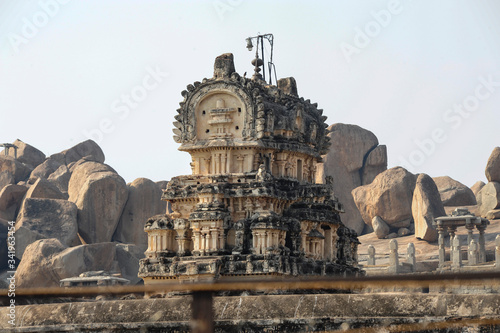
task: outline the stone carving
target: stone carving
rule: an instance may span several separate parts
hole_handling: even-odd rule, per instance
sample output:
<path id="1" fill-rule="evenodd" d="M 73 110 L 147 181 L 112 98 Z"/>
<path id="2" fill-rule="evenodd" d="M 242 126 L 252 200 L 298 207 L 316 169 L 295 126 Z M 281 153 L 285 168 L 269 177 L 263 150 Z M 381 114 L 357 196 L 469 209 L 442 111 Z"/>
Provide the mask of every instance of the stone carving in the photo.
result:
<path id="1" fill-rule="evenodd" d="M 140 264 L 139 275 L 146 284 L 166 276 L 171 280 L 185 281 L 202 279 L 214 280 L 229 275 L 308 275 L 363 274 L 357 266 L 357 234 L 344 226 L 340 219 L 341 205 L 333 194 L 332 184 L 314 184 L 317 166 L 329 145 L 325 122 L 326 118 L 315 104 L 296 95 L 296 88 L 289 87 L 283 91 L 260 80 L 257 75 L 253 80 L 240 77 L 234 70 L 232 54 L 226 54 L 217 58 L 214 68 L 214 77 L 190 85 L 181 93 L 184 98 L 175 117 L 174 140 L 182 145 L 178 148 L 191 154 L 191 175 L 174 177 L 163 192 L 162 199 L 170 203 L 172 212 L 151 218 L 147 221 L 144 229 L 148 235 L 148 248 Z M 295 83 L 293 78 L 283 82 Z"/>

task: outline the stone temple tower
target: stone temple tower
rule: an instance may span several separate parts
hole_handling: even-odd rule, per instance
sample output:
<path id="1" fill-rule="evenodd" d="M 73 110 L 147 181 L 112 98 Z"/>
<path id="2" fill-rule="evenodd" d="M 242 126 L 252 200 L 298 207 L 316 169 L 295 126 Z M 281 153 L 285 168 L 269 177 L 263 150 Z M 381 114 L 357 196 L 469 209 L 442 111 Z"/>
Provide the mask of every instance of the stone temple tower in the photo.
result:
<path id="1" fill-rule="evenodd" d="M 309 275 L 353 275 L 362 273 L 357 267 L 357 235 L 343 225 L 339 216 L 342 206 L 334 196 L 330 184 L 314 184 L 316 167 L 329 147 L 326 118 L 316 104 L 298 96 L 295 78 L 280 79 L 277 86 L 267 84 L 260 76 L 258 67 L 252 79 L 242 77 L 235 71 L 232 54 L 224 54 L 216 58 L 213 78 L 190 84 L 182 93 L 183 99 L 175 117 L 174 140 L 181 145 L 179 150 L 190 153 L 192 175 L 173 177 L 161 198 L 171 203 L 172 213 L 152 217 L 145 223 L 145 230 L 148 234 L 148 248 L 140 264 L 139 275 L 147 285 L 167 280 L 188 281 L 224 280 L 232 277 L 257 278 L 297 277 Z"/>

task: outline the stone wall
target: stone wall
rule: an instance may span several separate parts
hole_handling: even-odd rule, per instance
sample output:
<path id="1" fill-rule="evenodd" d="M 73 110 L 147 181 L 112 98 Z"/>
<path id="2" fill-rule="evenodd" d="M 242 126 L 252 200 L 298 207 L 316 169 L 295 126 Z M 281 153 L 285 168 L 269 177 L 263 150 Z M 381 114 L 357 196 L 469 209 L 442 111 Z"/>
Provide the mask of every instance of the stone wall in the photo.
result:
<path id="1" fill-rule="evenodd" d="M 216 332 L 295 332 L 383 326 L 398 324 L 431 323 L 460 318 L 467 319 L 476 318 L 480 319 L 496 318 L 500 317 L 500 295 L 484 294 L 478 295 L 427 294 L 393 293 L 389 294 L 318 294 L 296 295 L 240 296 L 214 297 L 214 312 L 216 323 Z M 17 306 L 16 312 L 23 324 L 15 330 L 24 332 L 73 331 L 88 332 L 92 331 L 123 332 L 139 331 L 144 332 L 190 332 L 191 311 L 190 307 L 191 297 L 186 296 L 161 299 L 128 300 L 83 302 Z M 0 309 L 0 316 L 6 319 L 9 309 L 5 307 Z M 11 329 L 5 320 L 0 322 L 0 329 Z M 488 327 L 492 332 L 496 328 Z"/>

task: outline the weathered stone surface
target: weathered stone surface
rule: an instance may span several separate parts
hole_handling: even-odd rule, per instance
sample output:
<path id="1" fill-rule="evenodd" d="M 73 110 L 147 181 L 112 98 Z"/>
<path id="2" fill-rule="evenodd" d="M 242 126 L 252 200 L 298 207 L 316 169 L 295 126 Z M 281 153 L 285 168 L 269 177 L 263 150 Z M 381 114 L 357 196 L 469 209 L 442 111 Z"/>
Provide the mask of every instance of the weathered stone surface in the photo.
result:
<path id="1" fill-rule="evenodd" d="M 500 182 L 500 147 L 495 147 L 489 158 L 485 169 L 485 173 L 486 177 L 489 182 Z"/>
<path id="2" fill-rule="evenodd" d="M 170 203 L 162 200 L 161 202 L 162 212 L 164 212 L 171 213 L 172 211 L 170 205 Z M 168 181 L 163 180 L 161 181 L 157 181 L 156 183 L 159 187 L 162 193 L 167 187 L 168 183 Z"/>
<path id="3" fill-rule="evenodd" d="M 98 162 L 88 161 L 83 160 L 78 162 L 77 166 L 73 170 L 70 179 L 68 183 L 68 190 L 69 200 L 75 202 L 84 184 L 90 175 L 101 172 L 115 172 L 114 169 L 107 165 Z"/>
<path id="4" fill-rule="evenodd" d="M 380 216 L 390 227 L 394 224 L 411 218 L 411 204 L 416 180 L 415 176 L 402 167 L 395 167 L 383 172 L 377 176 L 371 184 L 358 187 L 352 191 L 353 198 L 366 224 L 370 225 L 374 216 Z"/>
<path id="5" fill-rule="evenodd" d="M 126 184 L 122 177 L 114 172 L 108 171 L 91 173 L 85 180 L 75 198 L 76 189 L 72 189 L 73 179 L 76 169 L 71 178 L 69 186 L 70 201 L 75 202 L 78 208 L 78 224 L 80 236 L 84 239 L 86 243 L 92 243 L 109 242 L 112 238 L 128 197 L 128 192 Z"/>
<path id="6" fill-rule="evenodd" d="M 12 174 L 8 171 L 4 171 L 0 172 L 0 190 L 4 187 L 10 184 L 14 184 L 16 183 L 14 178 Z"/>
<path id="7" fill-rule="evenodd" d="M 82 157 L 79 161 L 69 163 L 67 166 L 71 174 L 79 165 L 89 162 L 95 162 L 100 164 L 104 164 L 103 163 L 99 161 L 94 157 L 90 155 Z"/>
<path id="8" fill-rule="evenodd" d="M 164 180 L 160 181 L 155 182 L 162 191 L 166 189 L 168 185 L 169 182 Z"/>
<path id="9" fill-rule="evenodd" d="M 10 227 L 9 223 L 10 221 L 5 220 L 1 218 L 0 219 L 0 270 L 5 270 L 8 266 L 8 260 L 10 259 L 8 256 L 8 249 L 7 240 L 9 228 Z"/>
<path id="10" fill-rule="evenodd" d="M 35 168 L 31 173 L 29 178 L 29 182 L 33 184 L 36 180 L 38 178 L 42 178 L 46 179 L 61 166 L 61 163 L 51 158 L 49 158 Z"/>
<path id="11" fill-rule="evenodd" d="M 496 332 L 499 328 L 486 325 L 496 320 L 500 314 L 500 302 L 498 294 L 481 294 L 471 295 L 440 293 L 418 294 L 404 293 L 318 294 L 248 296 L 213 296 L 213 309 L 216 332 L 291 332 L 342 331 L 353 327 L 362 331 L 377 332 L 387 331 L 388 323 L 395 325 L 407 324 L 433 330 L 427 327 L 435 321 L 442 322 L 444 318 L 463 318 L 464 316 L 477 322 L 467 327 L 451 327 L 447 332 L 458 332 L 476 330 L 482 332 Z M 175 332 L 189 332 L 192 328 L 192 295 L 176 297 L 129 300 L 116 300 L 101 302 L 71 302 L 47 304 L 16 305 L 16 313 L 23 313 L 22 327 L 16 327 L 20 332 L 33 331 L 41 327 L 50 327 L 53 331 L 62 332 L 72 329 L 74 331 L 127 332 L 152 331 Z M 8 318 L 10 307 L 6 306 L 0 308 L 0 317 Z M 0 328 L 7 332 L 13 328 L 5 319 L 0 324 Z"/>
<path id="12" fill-rule="evenodd" d="M 138 277 L 139 265 L 139 260 L 144 257 L 144 250 L 140 247 L 133 244 L 116 244 L 116 259 L 118 262 L 122 276 L 123 277 L 129 280 L 131 285 L 137 284 L 142 282 L 142 279 Z"/>
<path id="13" fill-rule="evenodd" d="M 60 163 L 68 166 L 70 163 L 75 162 L 86 156 L 91 156 L 91 160 L 92 159 L 100 163 L 104 162 L 105 158 L 104 154 L 100 147 L 94 141 L 89 139 L 76 145 L 73 147 L 56 154 L 52 155 L 51 158 L 55 159 Z"/>
<path id="14" fill-rule="evenodd" d="M 10 173 L 14 178 L 16 183 L 27 179 L 32 170 L 31 166 L 24 164 L 18 160 L 15 160 L 13 157 L 9 156 L 0 155 L 0 172 L 6 171 Z"/>
<path id="15" fill-rule="evenodd" d="M 286 78 L 282 78 L 278 80 L 278 88 L 284 92 L 284 93 L 299 97 L 298 96 L 298 93 L 296 80 L 292 77 L 288 77 Z"/>
<path id="16" fill-rule="evenodd" d="M 402 237 L 410 234 L 412 232 L 407 228 L 399 228 L 397 233 L 398 237 Z"/>
<path id="17" fill-rule="evenodd" d="M 500 219 L 500 209 L 496 209 L 488 212 L 485 217 L 486 218 L 490 220 L 493 220 Z"/>
<path id="18" fill-rule="evenodd" d="M 477 200 L 477 195 L 481 189 L 485 186 L 485 183 L 482 181 L 478 181 L 470 188 L 472 192 L 473 192 L 476 198 L 476 202 Z"/>
<path id="19" fill-rule="evenodd" d="M 356 275 L 361 273 L 356 265 L 357 234 L 342 223 L 340 216 L 343 210 L 333 192 L 331 177 L 325 177 L 326 184 L 315 184 L 317 164 L 322 162 L 321 155 L 327 154 L 332 139 L 327 136 L 326 117 L 316 103 L 283 92 L 259 79 L 258 67 L 251 81 L 232 72 L 226 61 L 229 55 L 224 55 L 216 60 L 214 77 L 189 84 L 181 94 L 183 98 L 174 121 L 174 140 L 181 144 L 180 150 L 190 152 L 192 175 L 173 177 L 162 197 L 171 202 L 173 212 L 162 219 L 150 218 L 145 226 L 150 246 L 145 258 L 140 261 L 139 275 L 146 285 L 176 275 L 179 280 L 190 279 L 216 280 L 227 274 L 243 277 L 263 273 L 306 275 Z M 317 248 L 318 239 L 324 239 L 324 252 Z M 248 152 L 256 146 L 260 152 Z M 256 67 L 262 62 L 256 58 Z"/>
<path id="20" fill-rule="evenodd" d="M 412 218 L 407 218 L 409 219 L 402 220 L 398 222 L 392 223 L 391 226 L 393 228 L 405 228 L 410 227 L 410 226 L 412 223 Z"/>
<path id="21" fill-rule="evenodd" d="M 0 217 L 6 220 L 11 221 L 16 219 L 17 212 L 22 202 L 24 196 L 28 189 L 25 186 L 13 184 L 11 184 L 4 187 L 0 192 Z"/>
<path id="22" fill-rule="evenodd" d="M 101 243 L 82 245 L 66 249 L 62 252 L 53 258 L 53 265 L 55 273 L 63 279 L 64 278 L 77 276 L 83 272 L 104 270 L 105 271 L 119 271 L 118 263 L 116 261 L 116 248 L 115 243 L 109 242 Z M 58 279 L 57 284 L 60 283 Z"/>
<path id="23" fill-rule="evenodd" d="M 56 238 L 63 244 L 67 246 L 73 246 L 79 244 L 77 233 L 78 228 L 77 221 L 77 206 L 73 203 L 65 200 L 25 198 L 16 223 L 16 257 L 21 259 L 27 246 L 37 240 L 41 239 Z"/>
<path id="24" fill-rule="evenodd" d="M 48 178 L 48 180 L 58 188 L 62 193 L 66 195 L 66 199 L 69 195 L 68 194 L 68 189 L 69 181 L 71 177 L 71 174 L 67 166 L 63 165 L 61 165 L 57 170 L 50 174 Z"/>
<path id="25" fill-rule="evenodd" d="M 343 124 L 338 124 L 334 124 L 329 127 L 331 143 L 328 154 L 323 157 L 324 161 L 323 165 L 319 165 L 317 176 L 317 182 L 324 182 L 326 176 L 331 176 L 333 179 L 333 189 L 335 194 L 344 206 L 345 214 L 342 214 L 342 220 L 346 226 L 354 230 L 360 234 L 364 228 L 364 222 L 352 197 L 351 191 L 359 186 L 367 184 L 372 181 L 376 173 L 385 170 L 387 158 L 384 156 L 385 148 L 378 148 L 378 141 L 375 135 L 371 132 L 355 125 Z"/>
<path id="26" fill-rule="evenodd" d="M 16 287 L 43 287 L 56 286 L 55 281 L 58 277 L 53 275 L 53 267 L 51 267 L 51 258 L 62 251 L 66 248 L 58 239 L 53 238 L 49 239 L 43 239 L 36 241 L 28 246 L 24 252 L 24 259 L 22 260 L 17 268 L 16 275 Z"/>
<path id="27" fill-rule="evenodd" d="M 387 236 L 390 232 L 390 228 L 384 220 L 379 216 L 375 216 L 372 220 L 372 226 L 377 238 L 382 239 L 386 238 Z"/>
<path id="28" fill-rule="evenodd" d="M 478 195 L 478 199 L 479 213 L 482 217 L 486 217 L 488 212 L 495 209 L 500 208 L 500 183 L 496 182 L 489 182 L 479 191 Z"/>
<path id="29" fill-rule="evenodd" d="M 412 201 L 412 214 L 415 226 L 415 237 L 429 242 L 433 242 L 437 240 L 438 235 L 433 223 L 435 218 L 446 215 L 439 191 L 435 183 L 431 177 L 425 174 L 419 174 L 417 179 Z"/>
<path id="30" fill-rule="evenodd" d="M 387 147 L 384 145 L 379 145 L 368 153 L 365 164 L 363 170 L 362 184 L 370 184 L 375 178 L 379 174 L 387 169 Z"/>
<path id="31" fill-rule="evenodd" d="M 83 272 L 100 270 L 111 271 L 118 269 L 115 259 L 116 252 L 114 243 L 105 243 L 82 245 L 74 247 L 68 248 L 57 239 L 43 239 L 34 242 L 27 247 L 23 255 L 23 259 L 17 269 L 16 276 L 17 287 L 23 288 L 32 287 L 52 287 L 59 286 L 59 281 L 65 278 L 77 276 Z"/>
<path id="32" fill-rule="evenodd" d="M 471 189 L 459 182 L 455 180 L 448 176 L 444 176 L 440 177 L 434 177 L 433 179 L 439 191 L 443 205 L 444 206 L 460 206 L 475 205 L 477 202 L 474 194 Z"/>
<path id="33" fill-rule="evenodd" d="M 235 72 L 234 60 L 233 55 L 232 53 L 226 53 L 216 57 L 214 65 L 214 78 L 217 79 L 225 79 L 230 78 L 231 74 Z"/>
<path id="34" fill-rule="evenodd" d="M 140 247 L 145 251 L 148 244 L 147 235 L 144 231 L 144 226 L 148 218 L 161 213 L 165 213 L 165 208 L 161 200 L 162 192 L 156 183 L 146 178 L 138 178 L 128 185 L 128 198 L 113 238 L 117 242 L 134 244 Z"/>
<path id="35" fill-rule="evenodd" d="M 43 178 L 38 178 L 32 186 L 27 190 L 25 198 L 32 198 L 53 199 L 61 199 L 66 200 L 67 198 L 56 186 L 49 181 Z"/>
<path id="36" fill-rule="evenodd" d="M 25 164 L 29 165 L 33 168 L 37 167 L 40 164 L 45 160 L 45 154 L 36 148 L 18 139 L 13 143 L 17 148 L 17 160 Z M 14 149 L 10 149 L 8 155 L 14 157 Z"/>

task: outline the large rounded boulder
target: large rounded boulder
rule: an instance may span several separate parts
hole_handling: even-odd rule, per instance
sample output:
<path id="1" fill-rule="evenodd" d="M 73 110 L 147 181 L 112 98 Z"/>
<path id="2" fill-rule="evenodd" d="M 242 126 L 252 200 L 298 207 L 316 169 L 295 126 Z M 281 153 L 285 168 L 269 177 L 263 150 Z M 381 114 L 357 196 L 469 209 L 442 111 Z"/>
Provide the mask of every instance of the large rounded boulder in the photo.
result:
<path id="1" fill-rule="evenodd" d="M 144 231 L 144 227 L 146 220 L 152 216 L 162 213 L 166 213 L 165 206 L 162 204 L 161 197 L 162 192 L 159 186 L 151 180 L 144 178 L 139 178 L 127 185 L 129 194 L 127 202 L 125 206 L 113 238 L 113 240 L 121 243 L 132 244 L 139 246 L 145 250 L 148 244 L 147 235 Z"/>
<path id="2" fill-rule="evenodd" d="M 489 158 L 485 169 L 485 173 L 486 177 L 489 182 L 500 182 L 500 147 L 495 147 Z"/>
<path id="3" fill-rule="evenodd" d="M 77 234 L 78 229 L 77 220 L 77 208 L 75 204 L 66 200 L 50 199 L 43 199 L 27 198 L 24 201 L 19 213 L 18 219 L 16 223 L 16 257 L 21 259 L 27 246 L 39 239 L 57 238 L 64 246 L 74 246 L 80 244 Z"/>
<path id="4" fill-rule="evenodd" d="M 440 194 L 441 200 L 444 206 L 465 206 L 476 205 L 476 198 L 472 190 L 465 185 L 455 180 L 448 176 L 444 176 L 440 177 L 434 177 L 433 179 L 438 189 Z"/>
<path id="5" fill-rule="evenodd" d="M 413 197 L 413 191 L 415 187 L 416 177 L 405 169 L 401 167 L 395 167 L 381 173 L 375 178 L 371 184 L 358 187 L 352 191 L 352 195 L 358 209 L 365 223 L 370 226 L 374 217 L 378 216 L 386 222 L 391 227 L 399 227 L 408 226 L 412 218 L 411 206 Z"/>
<path id="6" fill-rule="evenodd" d="M 433 224 L 435 218 L 446 215 L 437 186 L 431 177 L 425 174 L 419 174 L 417 178 L 412 201 L 412 215 L 414 220 L 415 230 L 415 237 L 430 242 L 436 241 L 438 236 L 437 232 Z"/>
<path id="7" fill-rule="evenodd" d="M 478 200 L 479 212 L 482 217 L 488 216 L 488 212 L 496 209 L 500 208 L 500 183 L 496 182 L 490 182 L 484 186 L 479 192 L 477 196 Z"/>
<path id="8" fill-rule="evenodd" d="M 68 188 L 69 200 L 75 203 L 78 208 L 78 225 L 79 233 L 86 243 L 110 242 L 117 226 L 128 197 L 128 190 L 125 181 L 110 167 L 101 163 L 88 161 L 77 166 L 74 170 L 69 182 Z"/>
<path id="9" fill-rule="evenodd" d="M 327 176 L 332 177 L 332 182 L 333 190 L 336 196 L 343 205 L 346 213 L 342 215 L 342 221 L 348 227 L 354 230 L 359 234 L 364 230 L 365 225 L 361 216 L 351 195 L 351 191 L 355 188 L 372 182 L 375 177 L 381 172 L 387 169 L 387 154 L 385 146 L 379 145 L 377 137 L 371 132 L 356 125 L 344 124 L 339 123 L 332 125 L 328 128 L 330 132 L 331 144 L 328 153 L 323 157 L 324 163 L 319 165 L 317 176 L 317 182 L 324 182 Z"/>

